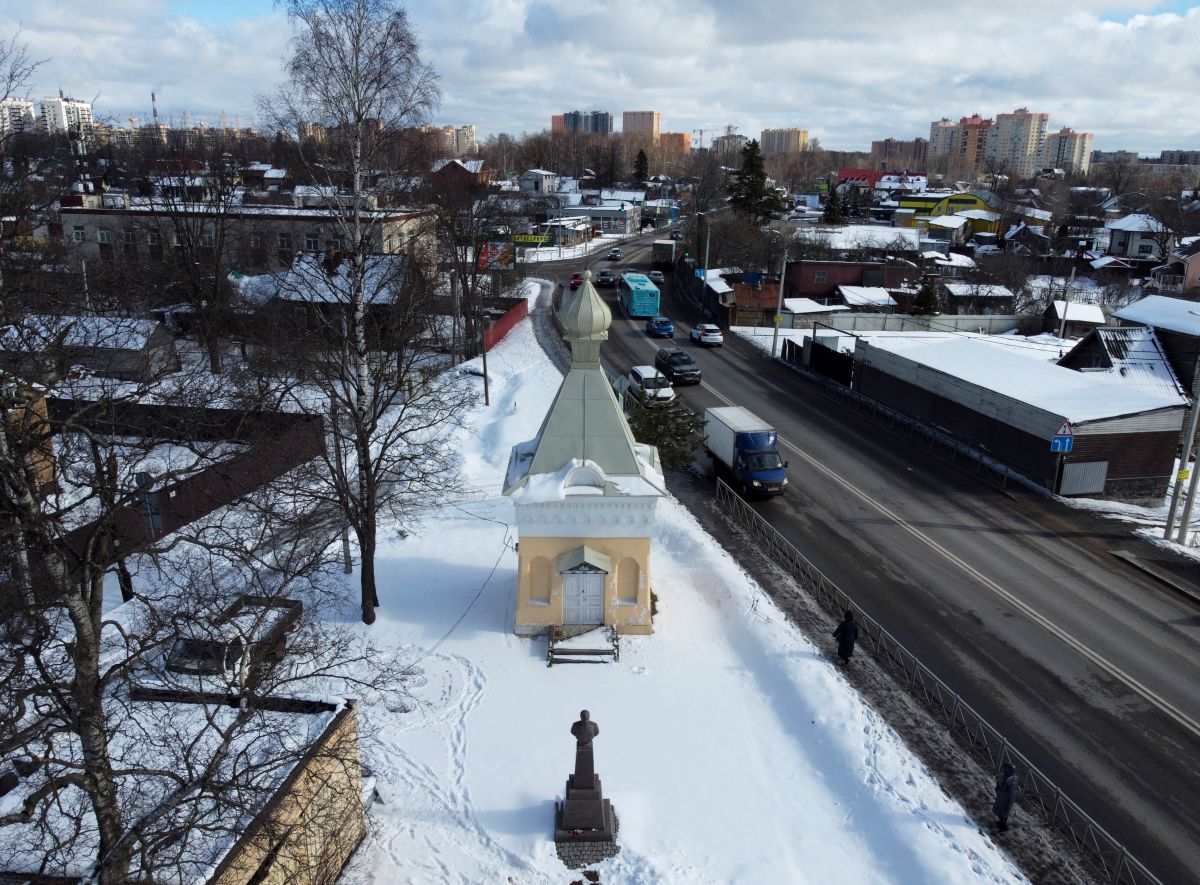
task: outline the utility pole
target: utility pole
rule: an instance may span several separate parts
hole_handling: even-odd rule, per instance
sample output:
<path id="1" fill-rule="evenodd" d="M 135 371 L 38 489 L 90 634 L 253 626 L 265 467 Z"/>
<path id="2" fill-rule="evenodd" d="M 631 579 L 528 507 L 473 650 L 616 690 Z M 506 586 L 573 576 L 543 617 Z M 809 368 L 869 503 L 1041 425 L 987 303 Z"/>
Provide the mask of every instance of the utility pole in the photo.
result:
<path id="1" fill-rule="evenodd" d="M 1071 299 L 1073 282 L 1076 270 L 1073 266 L 1064 293 L 1064 305 L 1058 331 L 1058 337 L 1062 340 L 1065 336 L 1065 331 L 1067 320 L 1067 315 Z"/>
<path id="2" fill-rule="evenodd" d="M 781 315 L 784 296 L 784 288 L 788 254 L 786 235 L 783 240 L 783 245 L 777 303 L 774 318 L 774 328 L 772 340 L 771 358 L 777 357 L 779 333 L 781 322 Z"/>

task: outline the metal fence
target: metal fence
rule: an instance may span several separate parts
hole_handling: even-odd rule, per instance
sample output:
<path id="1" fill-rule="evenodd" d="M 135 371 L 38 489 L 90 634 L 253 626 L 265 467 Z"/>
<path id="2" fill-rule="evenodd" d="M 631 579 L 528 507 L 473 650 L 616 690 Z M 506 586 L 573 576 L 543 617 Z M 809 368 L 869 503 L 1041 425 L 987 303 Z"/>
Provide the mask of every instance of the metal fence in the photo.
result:
<path id="1" fill-rule="evenodd" d="M 974 755 L 997 772 L 1005 761 L 1013 762 L 1021 773 L 1022 808 L 1041 816 L 1049 826 L 1054 827 L 1091 862 L 1097 872 L 1114 885 L 1163 885 L 1160 881 L 1141 864 L 1006 739 L 820 571 L 723 481 L 718 480 L 716 500 L 719 508 L 767 551 L 824 609 L 839 618 L 843 611 L 853 610 L 860 625 L 860 639 L 872 653 L 872 658 L 886 668 L 909 693 L 921 702 Z"/>

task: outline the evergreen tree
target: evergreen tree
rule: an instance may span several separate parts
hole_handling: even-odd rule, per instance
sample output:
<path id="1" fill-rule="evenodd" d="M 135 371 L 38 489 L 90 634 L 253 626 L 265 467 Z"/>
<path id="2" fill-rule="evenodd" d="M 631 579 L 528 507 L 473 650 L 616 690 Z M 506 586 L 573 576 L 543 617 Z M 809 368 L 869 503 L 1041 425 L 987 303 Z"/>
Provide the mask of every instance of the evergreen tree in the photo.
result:
<path id="1" fill-rule="evenodd" d="M 644 182 L 649 178 L 648 169 L 648 159 L 644 149 L 639 149 L 635 161 L 635 179 L 639 182 Z"/>
<path id="2" fill-rule="evenodd" d="M 925 275 L 922 280 L 921 286 L 913 302 L 910 313 L 915 316 L 929 316 L 938 314 L 940 310 L 940 301 L 933 276 Z"/>
<path id="3" fill-rule="evenodd" d="M 768 184 L 762 152 L 757 140 L 750 140 L 743 150 L 741 169 L 733 177 L 731 189 L 730 203 L 734 209 L 759 223 L 765 222 L 774 214 L 783 212 L 785 208 L 784 200 L 777 190 Z"/>
<path id="4" fill-rule="evenodd" d="M 844 223 L 844 215 L 842 205 L 842 201 L 836 186 L 831 186 L 824 211 L 823 221 L 830 224 L 840 224 Z"/>
<path id="5" fill-rule="evenodd" d="M 691 465 L 703 445 L 704 431 L 704 422 L 678 399 L 665 403 L 654 403 L 644 404 L 632 397 L 626 397 L 626 403 L 628 424 L 636 440 L 657 447 L 662 465 L 666 469 L 678 469 Z"/>

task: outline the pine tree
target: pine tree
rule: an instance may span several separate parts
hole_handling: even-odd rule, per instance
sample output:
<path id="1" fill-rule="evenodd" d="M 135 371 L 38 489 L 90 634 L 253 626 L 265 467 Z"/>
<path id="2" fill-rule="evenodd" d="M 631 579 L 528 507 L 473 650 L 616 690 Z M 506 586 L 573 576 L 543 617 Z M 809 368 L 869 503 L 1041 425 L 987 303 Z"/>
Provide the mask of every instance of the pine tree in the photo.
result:
<path id="1" fill-rule="evenodd" d="M 830 224 L 841 224 L 845 221 L 842 206 L 842 201 L 836 186 L 832 186 L 830 190 L 824 210 L 823 221 Z"/>
<path id="2" fill-rule="evenodd" d="M 757 140 L 750 140 L 742 151 L 742 167 L 733 177 L 731 189 L 730 203 L 734 209 L 760 223 L 765 222 L 774 214 L 783 212 L 785 208 L 784 200 L 776 189 L 768 185 L 763 156 Z"/>
<path id="3" fill-rule="evenodd" d="M 939 313 L 940 303 L 934 278 L 928 275 L 922 278 L 921 286 L 913 302 L 910 314 L 916 316 L 931 316 Z"/>
<path id="4" fill-rule="evenodd" d="M 704 422 L 678 399 L 665 403 L 644 404 L 632 397 L 626 397 L 628 424 L 636 440 L 657 447 L 663 468 L 676 469 L 686 467 L 692 463 L 703 444 Z"/>
<path id="5" fill-rule="evenodd" d="M 648 169 L 648 159 L 644 149 L 639 149 L 635 161 L 635 179 L 639 182 L 644 182 L 649 178 Z"/>

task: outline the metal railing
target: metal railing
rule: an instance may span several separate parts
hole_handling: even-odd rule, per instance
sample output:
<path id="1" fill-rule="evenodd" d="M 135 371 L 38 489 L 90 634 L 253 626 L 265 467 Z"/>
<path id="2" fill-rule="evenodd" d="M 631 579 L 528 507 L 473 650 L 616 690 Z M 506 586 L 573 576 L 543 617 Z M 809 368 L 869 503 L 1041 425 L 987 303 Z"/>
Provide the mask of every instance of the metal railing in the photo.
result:
<path id="1" fill-rule="evenodd" d="M 860 638 L 877 662 L 890 672 L 899 684 L 918 700 L 976 757 L 996 771 L 1008 760 L 1018 767 L 1021 778 L 1023 808 L 1040 816 L 1047 824 L 1060 832 L 1111 885 L 1163 885 L 1155 876 L 1085 812 L 1000 733 L 819 570 L 722 480 L 718 480 L 716 498 L 718 508 L 760 545 L 777 564 L 786 570 L 825 610 L 838 618 L 845 610 L 853 610 L 860 626 Z"/>

